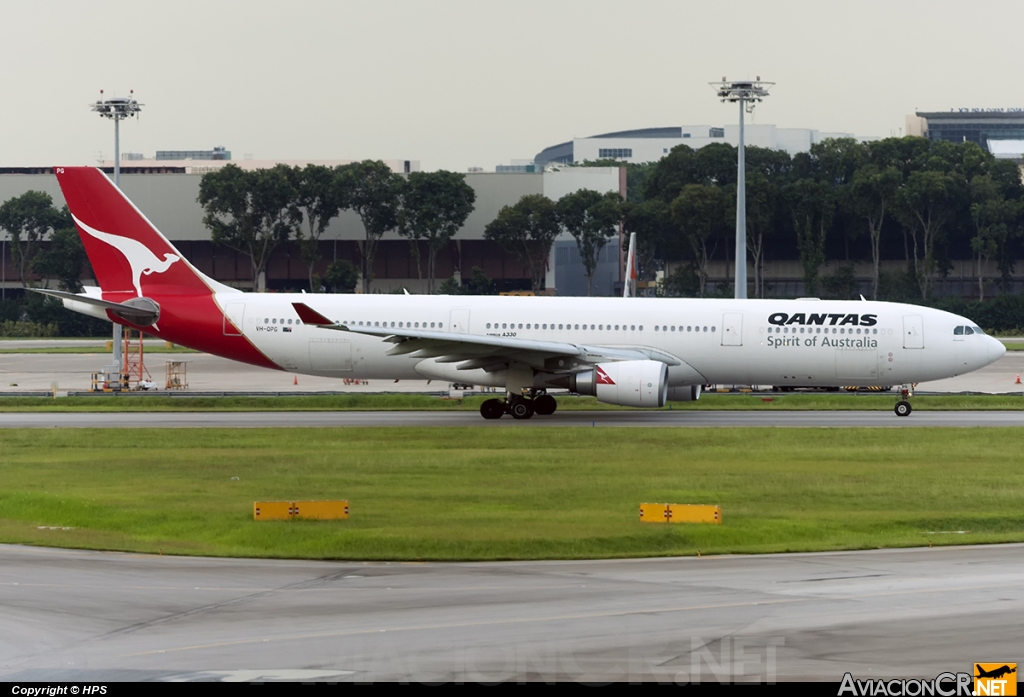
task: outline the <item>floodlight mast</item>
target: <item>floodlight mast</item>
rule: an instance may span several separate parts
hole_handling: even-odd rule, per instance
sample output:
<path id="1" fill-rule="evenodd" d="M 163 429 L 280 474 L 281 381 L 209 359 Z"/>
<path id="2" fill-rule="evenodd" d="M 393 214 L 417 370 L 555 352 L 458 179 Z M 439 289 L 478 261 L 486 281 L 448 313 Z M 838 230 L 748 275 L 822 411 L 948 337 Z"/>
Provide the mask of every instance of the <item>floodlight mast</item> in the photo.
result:
<path id="1" fill-rule="evenodd" d="M 119 124 L 122 120 L 132 117 L 137 117 L 143 105 L 134 100 L 134 91 L 130 90 L 128 98 L 104 98 L 104 91 L 100 89 L 100 99 L 90 106 L 92 111 L 98 113 L 101 117 L 113 120 L 115 127 L 114 184 L 119 189 L 120 169 Z M 122 369 L 122 325 L 113 323 L 112 348 L 113 363 L 117 368 L 118 377 L 117 384 L 120 390 Z"/>
<path id="2" fill-rule="evenodd" d="M 768 91 L 775 83 L 762 81 L 758 75 L 756 80 L 728 81 L 724 76 L 721 82 L 708 83 L 717 90 L 717 94 L 722 102 L 739 102 L 738 178 L 737 183 L 735 281 L 734 298 L 747 299 L 746 236 L 744 114 L 752 113 L 755 105 L 768 95 Z"/>

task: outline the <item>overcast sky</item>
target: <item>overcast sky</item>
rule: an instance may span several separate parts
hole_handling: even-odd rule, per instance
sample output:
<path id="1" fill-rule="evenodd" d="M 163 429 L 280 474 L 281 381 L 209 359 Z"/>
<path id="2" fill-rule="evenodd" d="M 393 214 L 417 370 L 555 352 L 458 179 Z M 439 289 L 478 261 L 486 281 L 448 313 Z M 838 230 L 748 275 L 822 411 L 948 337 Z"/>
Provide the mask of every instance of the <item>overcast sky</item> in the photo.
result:
<path id="1" fill-rule="evenodd" d="M 145 106 L 140 119 L 122 125 L 122 150 L 153 155 L 156 149 L 206 149 L 223 144 L 239 159 L 248 152 L 258 159 L 415 159 L 427 170 L 494 166 L 578 136 L 642 127 L 737 123 L 735 108 L 718 102 L 708 81 L 759 76 L 778 83 L 754 116 L 756 123 L 883 136 L 899 133 L 908 112 L 959 107 L 1024 107 L 1024 80 L 1021 75 L 1024 4 L 1021 0 L 858 0 L 854 1 L 684 0 L 559 0 L 275 1 L 5 1 L 0 12 L 4 29 L 0 44 L 3 108 L 0 166 L 84 165 L 113 154 L 113 125 L 88 111 L 101 89 L 120 97 L 132 89 Z"/>

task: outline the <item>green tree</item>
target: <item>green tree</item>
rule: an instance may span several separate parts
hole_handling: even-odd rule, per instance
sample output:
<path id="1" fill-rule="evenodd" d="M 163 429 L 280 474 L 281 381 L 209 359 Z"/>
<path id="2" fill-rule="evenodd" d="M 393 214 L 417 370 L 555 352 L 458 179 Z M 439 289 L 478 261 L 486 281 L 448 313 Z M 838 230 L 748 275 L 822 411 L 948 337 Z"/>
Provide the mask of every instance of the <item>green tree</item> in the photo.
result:
<path id="1" fill-rule="evenodd" d="M 482 268 L 478 266 L 474 266 L 471 270 L 471 278 L 466 282 L 467 294 L 472 295 L 497 295 L 497 291 L 494 286 L 493 280 L 487 275 Z"/>
<path id="2" fill-rule="evenodd" d="M 816 166 L 819 178 L 835 186 L 841 186 L 851 182 L 856 172 L 867 161 L 868 153 L 864 143 L 859 142 L 852 138 L 828 138 L 810 146 L 809 155 L 816 161 Z"/>
<path id="3" fill-rule="evenodd" d="M 32 268 L 35 273 L 45 277 L 57 278 L 59 289 L 69 292 L 78 293 L 83 289 L 81 278 L 83 268 L 90 265 L 83 245 L 66 207 L 61 212 L 66 219 L 64 223 L 52 234 L 49 248 L 39 253 L 33 261 Z"/>
<path id="4" fill-rule="evenodd" d="M 211 230 L 213 243 L 230 247 L 248 256 L 251 262 L 253 291 L 259 289 L 259 281 L 275 248 L 290 238 L 302 222 L 301 213 L 296 207 L 291 168 L 285 165 L 278 165 L 270 169 L 245 171 L 232 163 L 219 170 L 205 174 L 200 183 L 199 201 L 205 209 L 204 224 Z"/>
<path id="5" fill-rule="evenodd" d="M 320 165 L 309 164 L 303 168 L 293 167 L 293 185 L 295 189 L 295 204 L 303 216 L 308 228 L 304 235 L 301 226 L 295 229 L 303 261 L 307 265 L 310 288 L 314 292 L 319 285 L 314 279 L 314 266 L 320 258 L 319 247 L 320 238 L 332 219 L 349 206 L 348 178 L 341 176 L 338 170 Z"/>
<path id="6" fill-rule="evenodd" d="M 988 165 L 988 172 L 998 186 L 1003 199 L 1001 215 L 1005 223 L 1005 235 L 1001 234 L 996 237 L 998 263 L 1001 284 L 1004 291 L 1008 290 L 1012 281 L 1013 272 L 1016 261 L 1022 254 L 1021 244 L 1024 239 L 1024 187 L 1017 164 L 1011 160 L 996 160 L 992 158 Z"/>
<path id="7" fill-rule="evenodd" d="M 884 225 L 886 213 L 890 210 L 902 179 L 899 170 L 892 166 L 881 168 L 875 164 L 866 164 L 856 171 L 845 198 L 845 204 L 853 213 L 866 221 L 870 240 L 873 267 L 872 282 L 872 298 L 877 300 L 879 295 L 881 248 L 881 235 Z"/>
<path id="8" fill-rule="evenodd" d="M 38 191 L 28 191 L 20 196 L 9 199 L 0 206 L 0 227 L 8 232 L 10 238 L 11 258 L 23 287 L 28 287 L 30 283 L 29 275 L 34 260 L 40 249 L 41 245 L 52 231 L 67 224 L 66 214 L 55 209 L 50 194 Z"/>
<path id="9" fill-rule="evenodd" d="M 473 266 L 470 279 L 464 282 L 460 283 L 454 276 L 444 281 L 439 288 L 439 293 L 447 295 L 497 295 L 492 279 L 478 266 Z"/>
<path id="10" fill-rule="evenodd" d="M 689 184 L 703 183 L 697 173 L 696 151 L 684 144 L 673 147 L 667 155 L 657 162 L 652 171 L 648 174 L 644 191 L 644 200 L 659 199 L 667 205 L 674 201 L 681 191 L 683 187 Z"/>
<path id="11" fill-rule="evenodd" d="M 582 189 L 562 197 L 556 204 L 558 219 L 561 228 L 570 234 L 576 241 L 587 280 L 588 297 L 592 292 L 592 280 L 602 250 L 610 239 L 616 235 L 621 217 L 621 196 L 616 192 L 608 192 L 604 194 L 588 189 Z"/>
<path id="12" fill-rule="evenodd" d="M 813 295 L 817 293 L 820 268 L 826 259 L 825 250 L 828 232 L 831 226 L 836 206 L 834 188 L 827 183 L 809 178 L 801 178 L 788 185 L 785 190 L 785 195 L 792 218 L 795 231 L 800 260 L 804 272 L 805 290 L 806 295 Z"/>
<path id="13" fill-rule="evenodd" d="M 748 174 L 746 196 L 747 248 L 750 252 L 753 262 L 755 295 L 764 298 L 764 274 L 765 244 L 766 236 L 770 241 L 777 227 L 775 222 L 779 190 L 778 185 L 762 172 L 755 171 Z"/>
<path id="14" fill-rule="evenodd" d="M 550 249 L 560 230 L 555 204 L 545 196 L 538 194 L 524 195 L 515 205 L 502 207 L 496 218 L 485 227 L 484 238 L 495 242 L 508 253 L 514 256 L 529 273 L 534 292 L 540 291 L 544 281 Z"/>
<path id="15" fill-rule="evenodd" d="M 346 260 L 336 260 L 328 265 L 324 275 L 323 281 L 336 293 L 353 293 L 355 288 L 359 282 L 360 271 L 356 265 Z"/>
<path id="16" fill-rule="evenodd" d="M 738 148 L 726 143 L 712 143 L 697 150 L 694 155 L 694 165 L 695 183 L 723 186 L 737 183 L 738 165 Z"/>
<path id="17" fill-rule="evenodd" d="M 686 263 L 678 266 L 670 273 L 664 276 L 661 280 L 658 287 L 658 295 L 662 297 L 695 297 L 701 293 L 699 278 L 694 263 Z"/>
<path id="18" fill-rule="evenodd" d="M 979 300 L 984 300 L 985 278 L 984 270 L 989 260 L 999 254 L 1001 249 L 1008 243 L 1012 226 L 1018 214 L 1016 202 L 1004 198 L 997 182 L 989 174 L 979 174 L 970 181 L 970 211 L 975 235 L 970 240 L 971 249 L 975 257 Z"/>
<path id="19" fill-rule="evenodd" d="M 933 170 L 912 172 L 899 191 L 897 198 L 899 216 L 912 241 L 913 273 L 918 280 L 922 300 L 927 300 L 937 268 L 935 252 L 936 241 L 946 223 L 955 213 L 958 207 L 964 207 L 967 186 L 959 173 L 945 173 Z"/>
<path id="20" fill-rule="evenodd" d="M 360 217 L 365 229 L 365 239 L 362 245 L 362 283 L 364 294 L 370 291 L 376 247 L 385 232 L 398 229 L 400 208 L 406 182 L 402 176 L 395 173 L 382 161 L 366 160 L 345 167 L 343 171 L 344 183 L 350 193 L 350 206 Z"/>
<path id="21" fill-rule="evenodd" d="M 686 244 L 671 216 L 670 207 L 658 198 L 646 200 L 639 204 L 634 204 L 627 202 L 622 205 L 623 228 L 626 233 L 637 233 L 637 260 L 638 280 L 651 281 L 655 279 L 657 269 L 662 268 L 666 260 L 679 260 L 689 253 L 681 247 Z"/>
<path id="22" fill-rule="evenodd" d="M 474 190 L 466 182 L 463 174 L 441 170 L 436 172 L 415 172 L 410 174 L 403 194 L 398 227 L 399 234 L 410 239 L 419 272 L 419 240 L 426 240 L 428 254 L 428 293 L 434 293 L 436 255 L 447 246 L 473 210 L 476 196 Z"/>
<path id="23" fill-rule="evenodd" d="M 670 206 L 672 218 L 690 249 L 698 281 L 698 292 L 701 298 L 705 295 L 708 276 L 708 267 L 719 242 L 728 229 L 728 214 L 731 209 L 729 198 L 721 187 L 696 184 L 685 185 Z"/>

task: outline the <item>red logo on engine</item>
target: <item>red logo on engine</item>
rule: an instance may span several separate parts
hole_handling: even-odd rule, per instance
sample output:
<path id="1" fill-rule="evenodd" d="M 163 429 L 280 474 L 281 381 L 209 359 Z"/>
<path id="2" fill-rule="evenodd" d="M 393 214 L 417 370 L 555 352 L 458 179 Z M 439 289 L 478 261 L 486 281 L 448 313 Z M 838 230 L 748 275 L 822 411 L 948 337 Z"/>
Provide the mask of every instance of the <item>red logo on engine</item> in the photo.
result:
<path id="1" fill-rule="evenodd" d="M 606 385 L 614 385 L 616 384 L 599 365 L 596 369 L 596 377 L 597 375 L 596 383 Z"/>

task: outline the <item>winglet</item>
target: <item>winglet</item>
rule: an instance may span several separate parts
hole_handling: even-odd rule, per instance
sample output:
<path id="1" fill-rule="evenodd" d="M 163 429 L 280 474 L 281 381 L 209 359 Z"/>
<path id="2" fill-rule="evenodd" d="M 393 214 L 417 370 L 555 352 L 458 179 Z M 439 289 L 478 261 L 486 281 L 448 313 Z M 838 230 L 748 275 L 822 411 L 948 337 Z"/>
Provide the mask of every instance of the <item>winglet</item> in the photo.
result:
<path id="1" fill-rule="evenodd" d="M 334 326 L 336 323 L 325 317 L 305 304 L 300 302 L 292 303 L 300 319 L 305 324 L 319 326 Z"/>

